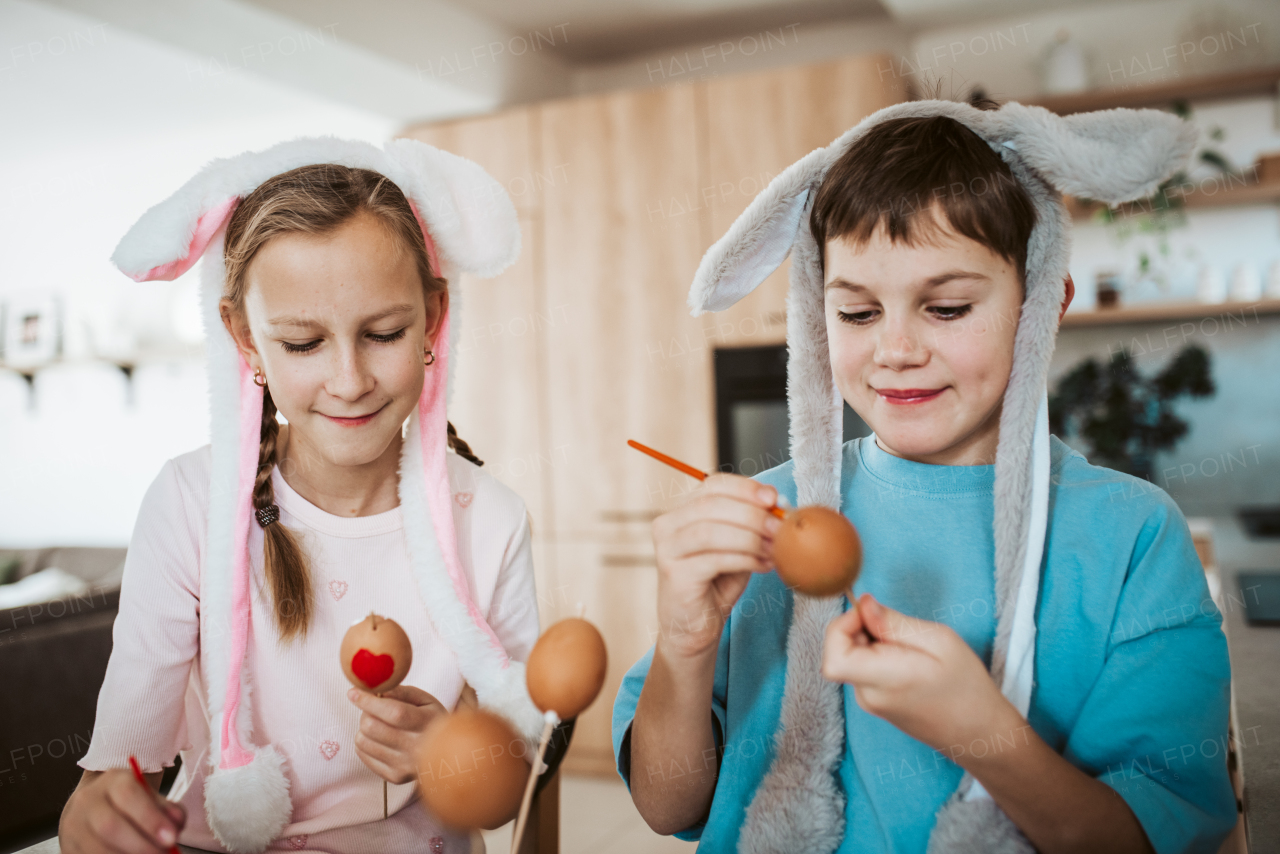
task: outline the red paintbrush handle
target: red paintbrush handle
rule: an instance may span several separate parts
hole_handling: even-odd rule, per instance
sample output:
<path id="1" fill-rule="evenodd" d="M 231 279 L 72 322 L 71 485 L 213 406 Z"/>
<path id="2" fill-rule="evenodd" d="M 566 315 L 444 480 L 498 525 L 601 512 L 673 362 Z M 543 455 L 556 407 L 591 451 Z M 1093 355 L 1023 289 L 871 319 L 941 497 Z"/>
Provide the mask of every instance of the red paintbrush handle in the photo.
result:
<path id="1" fill-rule="evenodd" d="M 135 777 L 142 786 L 150 792 L 151 789 L 135 757 L 129 756 L 129 762 Z M 169 850 L 169 854 L 180 854 L 178 847 L 174 844 Z"/>
<path id="2" fill-rule="evenodd" d="M 629 439 L 626 443 L 631 447 L 644 453 L 676 469 L 701 481 L 706 480 L 707 474 L 685 463 L 636 441 Z M 768 510 L 779 519 L 785 519 L 786 514 L 783 509 L 775 505 Z"/>

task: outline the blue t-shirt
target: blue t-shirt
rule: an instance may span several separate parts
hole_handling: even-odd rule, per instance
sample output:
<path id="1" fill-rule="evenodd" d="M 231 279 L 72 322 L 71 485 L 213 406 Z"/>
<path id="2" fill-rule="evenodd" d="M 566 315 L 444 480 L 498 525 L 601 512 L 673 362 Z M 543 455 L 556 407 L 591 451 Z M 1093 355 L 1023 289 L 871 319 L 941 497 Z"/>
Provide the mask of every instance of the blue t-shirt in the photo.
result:
<path id="1" fill-rule="evenodd" d="M 1225 637 L 1185 521 L 1173 500 L 1148 482 L 1094 465 L 1053 437 L 1049 518 L 1036 621 L 1035 682 L 1028 718 L 1036 733 L 1077 767 L 1115 789 L 1133 809 L 1157 852 L 1215 851 L 1237 818 L 1226 762 L 1230 670 Z M 855 593 L 869 592 L 889 608 L 952 627 L 989 666 L 995 630 L 993 506 L 994 466 L 936 466 L 893 457 L 869 439 L 847 442 L 843 451 L 842 510 L 859 529 L 865 557 Z M 706 821 L 676 835 L 701 841 L 699 852 L 735 852 L 746 808 L 772 760 L 774 734 L 780 720 L 792 595 L 774 573 L 755 575 L 730 615 L 720 641 L 712 705 L 722 764 Z M 860 708 L 847 686 L 843 687 L 847 746 L 837 772 L 847 798 L 845 836 L 839 852 L 924 852 L 939 809 L 963 777 L 957 750 L 1005 750 L 1025 741 L 1026 733 L 997 734 L 989 742 L 934 750 Z M 629 729 L 653 653 L 652 649 L 626 674 L 614 705 L 613 740 L 620 773 L 630 785 Z M 715 773 L 715 760 L 642 772 L 678 787 L 686 774 Z M 794 505 L 796 494 L 790 462 L 758 476 Z"/>

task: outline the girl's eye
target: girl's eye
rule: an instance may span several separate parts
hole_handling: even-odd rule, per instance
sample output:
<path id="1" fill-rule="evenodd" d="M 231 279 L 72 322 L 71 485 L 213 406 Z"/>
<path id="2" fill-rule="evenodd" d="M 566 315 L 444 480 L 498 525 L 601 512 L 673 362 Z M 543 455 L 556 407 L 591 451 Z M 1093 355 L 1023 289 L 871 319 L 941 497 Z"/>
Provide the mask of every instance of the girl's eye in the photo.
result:
<path id="1" fill-rule="evenodd" d="M 370 337 L 376 341 L 383 343 L 389 343 L 402 339 L 406 333 L 407 326 L 395 332 L 387 334 L 377 334 L 371 333 Z"/>
<path id="2" fill-rule="evenodd" d="M 972 304 L 955 306 L 934 306 L 929 308 L 930 312 L 934 313 L 935 317 L 942 320 L 954 320 L 963 317 L 969 313 L 972 308 Z"/>
<path id="3" fill-rule="evenodd" d="M 309 352 L 319 346 L 320 340 L 317 339 L 303 344 L 294 344 L 283 341 L 280 342 L 282 347 L 286 352 L 293 353 L 302 353 Z"/>
<path id="4" fill-rule="evenodd" d="M 845 323 L 856 326 L 864 326 L 874 321 L 878 312 L 872 308 L 860 311 L 852 312 L 848 312 L 837 310 L 837 315 L 840 320 Z"/>

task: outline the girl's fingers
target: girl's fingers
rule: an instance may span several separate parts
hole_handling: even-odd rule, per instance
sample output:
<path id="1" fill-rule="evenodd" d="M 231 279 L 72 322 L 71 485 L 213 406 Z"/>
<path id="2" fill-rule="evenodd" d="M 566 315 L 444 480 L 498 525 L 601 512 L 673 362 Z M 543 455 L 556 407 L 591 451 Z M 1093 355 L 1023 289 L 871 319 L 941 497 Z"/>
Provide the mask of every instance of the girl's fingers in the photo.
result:
<path id="1" fill-rule="evenodd" d="M 414 686 L 402 684 L 391 690 L 383 693 L 382 697 L 403 702 L 414 706 L 421 707 L 437 706 L 443 708 L 442 704 L 434 696 L 423 690 Z"/>
<path id="2" fill-rule="evenodd" d="M 380 744 L 392 749 L 398 749 L 406 745 L 406 735 L 405 731 L 389 726 L 384 722 L 368 714 L 362 714 L 359 725 L 358 734 L 373 743 Z"/>
<path id="3" fill-rule="evenodd" d="M 134 779 L 122 776 L 106 790 L 107 801 L 111 809 L 101 811 L 91 821 L 91 825 L 98 836 L 112 849 L 124 852 L 150 852 L 167 849 L 176 842 L 177 828 L 161 806 L 152 790 L 139 784 Z"/>
<path id="4" fill-rule="evenodd" d="M 352 688 L 347 694 L 352 701 L 366 716 L 376 719 L 391 728 L 415 733 L 420 731 L 429 715 L 430 705 L 420 706 L 396 699 L 391 695 L 400 690 L 400 687 L 380 697 Z M 441 710 L 442 706 L 437 702 L 434 706 Z M 424 692 L 419 692 L 424 696 L 431 697 Z"/>
<path id="5" fill-rule="evenodd" d="M 400 763 L 403 755 L 392 751 L 390 752 L 378 745 L 362 745 L 361 736 L 357 735 L 356 743 L 357 755 L 366 766 L 376 775 L 389 782 L 399 784 L 413 779 L 413 774 L 402 770 Z"/>

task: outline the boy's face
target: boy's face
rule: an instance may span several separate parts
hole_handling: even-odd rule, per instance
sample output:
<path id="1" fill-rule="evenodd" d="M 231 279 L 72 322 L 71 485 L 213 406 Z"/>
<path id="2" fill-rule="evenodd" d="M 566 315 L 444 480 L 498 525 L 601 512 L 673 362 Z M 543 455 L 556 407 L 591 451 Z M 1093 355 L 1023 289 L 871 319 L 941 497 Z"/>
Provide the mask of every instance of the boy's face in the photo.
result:
<path id="1" fill-rule="evenodd" d="M 891 241 L 881 228 L 862 247 L 838 238 L 825 246 L 825 311 L 830 355 L 837 385 L 845 401 L 873 429 L 882 448 L 898 456 L 932 464 L 965 465 L 994 463 L 1002 399 L 1012 367 L 1014 341 L 1022 299 L 1022 287 L 1014 264 L 982 245 L 958 233 L 944 221 L 915 246 Z"/>

